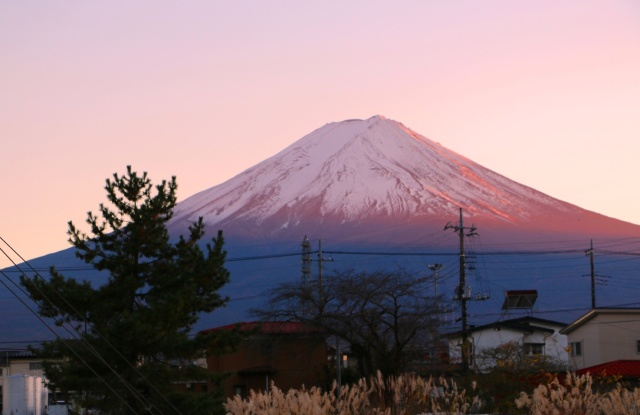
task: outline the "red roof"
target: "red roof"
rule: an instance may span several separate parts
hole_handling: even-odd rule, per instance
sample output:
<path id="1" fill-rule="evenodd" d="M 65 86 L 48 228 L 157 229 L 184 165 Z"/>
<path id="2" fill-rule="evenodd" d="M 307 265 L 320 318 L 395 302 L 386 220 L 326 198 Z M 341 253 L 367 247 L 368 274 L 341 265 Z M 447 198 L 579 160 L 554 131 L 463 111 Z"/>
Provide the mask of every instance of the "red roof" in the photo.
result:
<path id="1" fill-rule="evenodd" d="M 251 375 L 260 375 L 275 374 L 276 370 L 270 365 L 264 365 L 262 366 L 256 366 L 244 369 L 238 371 L 238 374 L 242 376 Z"/>
<path id="2" fill-rule="evenodd" d="M 242 322 L 205 330 L 202 332 L 211 332 L 221 330 L 230 330 L 237 329 L 240 331 L 251 331 L 255 330 L 262 334 L 299 334 L 324 333 L 323 329 L 297 322 L 264 321 L 266 322 Z"/>
<path id="3" fill-rule="evenodd" d="M 617 360 L 597 365 L 579 370 L 575 373 L 582 375 L 588 373 L 595 376 L 611 376 L 634 377 L 640 377 L 640 360 Z"/>

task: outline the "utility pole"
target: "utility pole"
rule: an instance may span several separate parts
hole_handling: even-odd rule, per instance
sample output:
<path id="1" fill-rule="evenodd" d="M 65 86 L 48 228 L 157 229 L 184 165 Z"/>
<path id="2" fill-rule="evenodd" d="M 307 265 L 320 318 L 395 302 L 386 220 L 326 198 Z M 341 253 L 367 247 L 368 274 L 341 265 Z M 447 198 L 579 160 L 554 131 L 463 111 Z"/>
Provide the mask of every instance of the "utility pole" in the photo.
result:
<path id="1" fill-rule="evenodd" d="M 591 302 L 592 310 L 596 308 L 595 282 L 595 276 L 594 257 L 593 240 L 590 240 L 590 248 L 584 252 L 585 254 L 590 257 L 590 267 L 591 289 Z"/>
<path id="2" fill-rule="evenodd" d="M 318 285 L 319 293 L 323 293 L 323 281 L 322 283 L 323 275 L 323 262 L 328 261 L 333 261 L 331 257 L 327 258 L 323 257 L 321 240 L 319 240 L 318 243 L 318 255 L 317 253 L 318 259 Z"/>
<path id="3" fill-rule="evenodd" d="M 470 348 L 468 342 L 467 304 L 469 297 L 466 286 L 466 262 L 464 246 L 464 236 L 469 237 L 477 235 L 475 226 L 465 228 L 463 222 L 462 208 L 460 208 L 459 224 L 455 225 L 450 222 L 445 226 L 444 230 L 451 228 L 459 234 L 460 252 L 459 270 L 460 276 L 459 285 L 456 290 L 456 299 L 460 302 L 461 306 L 462 336 L 461 356 L 462 358 L 462 369 L 463 373 L 467 373 L 469 369 Z"/>
<path id="4" fill-rule="evenodd" d="M 319 292 L 322 292 L 322 264 L 324 260 L 322 254 L 322 249 L 321 240 L 319 240 L 318 243 L 318 284 Z"/>
<path id="5" fill-rule="evenodd" d="M 337 393 L 337 397 L 340 398 L 340 392 L 342 380 L 341 378 L 342 364 L 342 357 L 340 349 L 339 339 L 337 335 L 336 338 L 336 373 Z"/>
<path id="6" fill-rule="evenodd" d="M 434 272 L 434 296 L 436 316 L 436 323 L 439 324 L 439 306 L 437 290 L 437 284 L 438 270 L 442 269 L 443 265 L 439 263 L 435 263 L 437 264 L 431 264 L 427 266 L 430 270 Z"/>
<path id="7" fill-rule="evenodd" d="M 435 323 L 433 331 L 432 329 L 433 337 L 433 343 L 432 350 L 437 354 L 435 355 L 440 355 L 442 349 L 440 331 L 440 326 L 441 322 L 439 306 L 438 293 L 438 271 L 442 269 L 443 265 L 439 263 L 426 265 L 433 272 L 434 284 L 434 294 L 435 316 Z"/>
<path id="8" fill-rule="evenodd" d="M 301 244 L 302 246 L 302 282 L 305 286 L 311 279 L 311 245 L 309 240 L 306 234 Z"/>

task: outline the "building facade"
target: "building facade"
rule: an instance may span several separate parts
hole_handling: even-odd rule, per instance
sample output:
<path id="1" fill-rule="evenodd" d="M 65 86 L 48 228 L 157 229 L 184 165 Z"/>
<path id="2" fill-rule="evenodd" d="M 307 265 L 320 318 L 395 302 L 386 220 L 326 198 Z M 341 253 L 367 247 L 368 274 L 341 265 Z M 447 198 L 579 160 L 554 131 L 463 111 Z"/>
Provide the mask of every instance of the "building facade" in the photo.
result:
<path id="1" fill-rule="evenodd" d="M 207 357 L 207 368 L 217 373 L 224 373 L 229 375 L 223 382 L 225 396 L 230 397 L 235 395 L 246 396 L 250 390 L 267 392 L 272 384 L 282 390 L 287 390 L 291 388 L 300 389 L 303 385 L 308 388 L 321 385 L 324 380 L 328 362 L 326 336 L 324 331 L 295 322 L 252 322 L 226 326 L 212 330 L 230 330 L 235 328 L 250 334 L 242 341 L 238 350 L 232 353 Z"/>
<path id="2" fill-rule="evenodd" d="M 487 352 L 505 344 L 512 344 L 521 345 L 523 355 L 543 355 L 552 358 L 561 364 L 568 365 L 568 354 L 567 350 L 568 342 L 567 336 L 559 332 L 565 327 L 564 323 L 532 317 L 522 317 L 514 319 L 500 321 L 482 326 L 472 327 L 467 330 L 467 339 L 470 349 L 470 358 L 469 367 L 480 372 L 488 371 L 497 363 L 495 357 Z M 461 363 L 462 355 L 462 331 L 448 335 L 449 347 L 449 355 L 451 363 Z"/>
<path id="3" fill-rule="evenodd" d="M 568 336 L 570 360 L 570 369 L 579 370 L 619 360 L 631 361 L 640 359 L 640 308 L 594 308 L 563 329 L 561 333 Z"/>

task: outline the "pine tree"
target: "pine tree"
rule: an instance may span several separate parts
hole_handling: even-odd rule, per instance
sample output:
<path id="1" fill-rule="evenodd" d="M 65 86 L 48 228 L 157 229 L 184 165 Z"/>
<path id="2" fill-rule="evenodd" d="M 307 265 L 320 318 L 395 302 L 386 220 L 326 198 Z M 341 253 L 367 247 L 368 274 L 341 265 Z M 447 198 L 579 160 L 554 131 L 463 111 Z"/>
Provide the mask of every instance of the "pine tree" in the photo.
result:
<path id="1" fill-rule="evenodd" d="M 226 300 L 217 292 L 230 278 L 224 265 L 225 255 L 221 230 L 204 248 L 199 243 L 204 236 L 204 225 L 201 218 L 188 228 L 188 236 L 171 241 L 166 225 L 173 215 L 177 186 L 175 178 L 154 186 L 146 173 L 139 175 L 128 166 L 126 175 L 115 174 L 105 184 L 109 205 L 100 204 L 98 216 L 89 211 L 87 219 L 91 235 L 85 234 L 70 221 L 68 225 L 69 242 L 76 248 L 76 256 L 109 277 L 104 284 L 94 286 L 91 281 L 65 277 L 52 266 L 49 281 L 36 277 L 22 277 L 21 282 L 38 305 L 40 316 L 54 319 L 57 325 L 67 328 L 70 336 L 45 343 L 37 352 L 50 359 L 45 362 L 45 375 L 54 387 L 67 391 L 75 391 L 77 401 L 82 410 L 93 409 L 112 414 L 211 414 L 221 409 L 221 396 L 210 388 L 209 392 L 197 394 L 179 390 L 181 382 L 191 381 L 216 382 L 220 377 L 197 365 L 187 364 L 215 345 L 223 348 L 230 339 L 212 339 L 225 333 L 192 336 L 191 330 L 201 313 L 207 313 L 225 305 Z"/>

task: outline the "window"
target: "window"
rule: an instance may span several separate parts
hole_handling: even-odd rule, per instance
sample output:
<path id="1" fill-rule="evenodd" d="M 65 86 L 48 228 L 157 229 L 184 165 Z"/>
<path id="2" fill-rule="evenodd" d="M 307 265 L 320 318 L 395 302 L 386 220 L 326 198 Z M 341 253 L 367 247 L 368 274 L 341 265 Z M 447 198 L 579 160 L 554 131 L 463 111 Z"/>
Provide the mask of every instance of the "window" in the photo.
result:
<path id="1" fill-rule="evenodd" d="M 38 370 L 42 370 L 43 368 L 42 362 L 30 362 L 29 365 L 29 370 L 35 371 Z"/>
<path id="2" fill-rule="evenodd" d="M 530 355 L 540 355 L 544 354 L 544 343 L 526 343 L 525 342 L 524 347 L 525 354 Z"/>
<path id="3" fill-rule="evenodd" d="M 571 345 L 571 356 L 582 356 L 582 343 L 581 341 L 579 342 L 571 342 L 570 347 Z"/>

